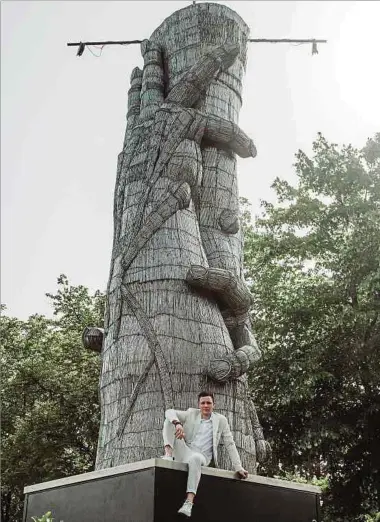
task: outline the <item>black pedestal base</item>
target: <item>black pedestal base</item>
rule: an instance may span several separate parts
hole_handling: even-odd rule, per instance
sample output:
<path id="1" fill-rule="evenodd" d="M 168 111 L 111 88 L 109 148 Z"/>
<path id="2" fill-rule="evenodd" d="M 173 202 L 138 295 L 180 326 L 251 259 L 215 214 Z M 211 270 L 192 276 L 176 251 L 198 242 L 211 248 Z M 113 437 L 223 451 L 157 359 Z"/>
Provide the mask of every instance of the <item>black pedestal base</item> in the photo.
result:
<path id="1" fill-rule="evenodd" d="M 71 477 L 25 488 L 26 498 L 25 503 L 24 522 L 30 522 L 32 516 L 40 516 L 48 511 L 53 511 L 54 522 L 178 522 L 187 518 L 176 513 L 184 500 L 186 487 L 187 465 L 156 459 L 146 461 Z M 319 488 L 252 475 L 245 481 L 237 479 L 234 473 L 210 468 L 203 468 L 201 481 L 193 510 L 191 522 L 319 522 Z"/>

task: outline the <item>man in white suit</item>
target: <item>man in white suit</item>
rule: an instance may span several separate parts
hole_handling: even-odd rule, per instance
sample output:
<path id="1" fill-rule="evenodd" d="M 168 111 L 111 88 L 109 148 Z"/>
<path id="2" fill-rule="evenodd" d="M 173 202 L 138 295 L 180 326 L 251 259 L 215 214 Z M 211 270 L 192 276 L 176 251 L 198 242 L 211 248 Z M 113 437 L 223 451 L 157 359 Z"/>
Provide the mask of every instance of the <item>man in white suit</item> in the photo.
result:
<path id="1" fill-rule="evenodd" d="M 214 397 L 212 393 L 204 391 L 198 395 L 198 408 L 190 408 L 186 411 L 179 411 L 172 409 L 166 410 L 163 432 L 165 451 L 164 459 L 187 463 L 189 467 L 186 496 L 186 500 L 178 512 L 190 518 L 194 499 L 201 476 L 201 466 L 208 466 L 213 458 L 216 467 L 218 467 L 218 444 L 222 440 L 230 456 L 234 470 L 238 472 L 241 478 L 247 478 L 248 473 L 243 467 L 226 417 L 213 411 L 214 407 Z"/>

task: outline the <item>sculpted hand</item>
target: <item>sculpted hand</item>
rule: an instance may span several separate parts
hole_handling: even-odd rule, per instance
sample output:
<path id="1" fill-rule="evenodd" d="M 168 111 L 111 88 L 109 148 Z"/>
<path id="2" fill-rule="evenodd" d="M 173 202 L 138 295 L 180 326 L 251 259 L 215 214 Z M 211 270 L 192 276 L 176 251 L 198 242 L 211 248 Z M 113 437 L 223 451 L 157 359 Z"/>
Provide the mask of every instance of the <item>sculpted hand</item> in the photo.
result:
<path id="1" fill-rule="evenodd" d="M 161 50 L 153 41 L 145 40 L 141 46 L 145 62 L 143 72 L 137 68 L 132 72 L 128 106 L 127 128 L 124 149 L 119 161 L 119 193 L 115 194 L 116 235 L 123 238 L 123 244 L 121 264 L 126 272 L 149 240 L 166 221 L 179 210 L 189 209 L 192 198 L 196 206 L 198 192 L 202 177 L 202 157 L 200 145 L 202 139 L 235 153 L 242 157 L 256 156 L 256 150 L 252 140 L 234 123 L 223 118 L 200 112 L 192 107 L 203 95 L 214 78 L 233 64 L 238 53 L 238 47 L 229 43 L 215 48 L 198 61 L 171 90 L 164 98 L 165 78 Z M 133 228 L 127 230 L 128 222 L 133 222 Z"/>
<path id="2" fill-rule="evenodd" d="M 198 217 L 200 213 L 199 194 L 202 183 L 203 170 L 201 140 L 242 157 L 255 156 L 256 150 L 252 140 L 233 122 L 218 116 L 197 110 L 196 106 L 214 79 L 233 64 L 239 52 L 239 47 L 234 44 L 226 44 L 214 48 L 206 54 L 168 92 L 162 50 L 156 42 L 145 40 L 141 47 L 144 60 L 144 70 L 134 69 L 131 76 L 131 87 L 128 94 L 127 126 L 123 150 L 119 157 L 114 208 L 114 238 L 111 273 L 107 293 L 105 320 L 106 339 L 110 335 L 109 343 L 117 343 L 126 307 L 138 317 L 139 327 L 148 341 L 151 354 L 130 397 L 118 431 L 120 437 L 128 421 L 140 389 L 153 364 L 157 365 L 166 408 L 174 402 L 170 376 L 171 370 L 157 339 L 155 329 L 144 313 L 146 304 L 139 302 L 130 290 L 130 284 L 148 281 L 185 280 L 189 266 L 199 264 L 208 265 L 199 230 Z"/>
<path id="3" fill-rule="evenodd" d="M 175 437 L 178 439 L 183 439 L 185 438 L 185 434 L 183 426 L 179 424 L 177 424 L 175 431 Z"/>

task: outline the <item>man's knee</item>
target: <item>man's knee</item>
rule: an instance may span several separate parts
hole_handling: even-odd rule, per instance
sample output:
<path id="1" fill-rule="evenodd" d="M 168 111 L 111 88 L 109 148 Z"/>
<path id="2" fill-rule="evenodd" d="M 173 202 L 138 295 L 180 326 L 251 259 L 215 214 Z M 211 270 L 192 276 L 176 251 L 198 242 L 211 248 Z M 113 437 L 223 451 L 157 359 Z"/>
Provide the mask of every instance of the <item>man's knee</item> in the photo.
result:
<path id="1" fill-rule="evenodd" d="M 200 466 L 205 465 L 205 459 L 203 456 L 203 455 L 195 453 L 196 454 L 191 455 L 191 456 L 189 459 L 189 465 L 193 464 L 191 465 Z"/>
<path id="2" fill-rule="evenodd" d="M 174 427 L 172 423 L 166 419 L 165 419 L 162 432 L 164 443 L 165 446 L 169 445 L 169 446 L 173 447 L 175 440 L 175 438 Z"/>

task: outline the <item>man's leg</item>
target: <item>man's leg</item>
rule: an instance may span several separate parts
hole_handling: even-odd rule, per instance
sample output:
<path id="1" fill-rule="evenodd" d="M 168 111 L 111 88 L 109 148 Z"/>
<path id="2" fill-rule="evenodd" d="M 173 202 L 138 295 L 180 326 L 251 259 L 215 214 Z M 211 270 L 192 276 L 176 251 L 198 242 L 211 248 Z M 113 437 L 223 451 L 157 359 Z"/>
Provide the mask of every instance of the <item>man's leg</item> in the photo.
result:
<path id="1" fill-rule="evenodd" d="M 201 466 L 209 465 L 205 457 L 200 453 L 189 450 L 189 455 L 185 462 L 189 463 L 188 464 L 188 477 L 186 493 L 186 498 L 185 502 L 178 512 L 179 513 L 189 517 L 191 516 L 193 504 L 201 476 Z"/>
<path id="2" fill-rule="evenodd" d="M 175 428 L 173 424 L 165 418 L 163 429 L 163 436 L 165 452 L 165 456 L 172 457 L 175 439 Z"/>
<path id="3" fill-rule="evenodd" d="M 201 453 L 193 452 L 188 461 L 188 465 L 189 469 L 188 473 L 187 490 L 187 500 L 193 501 L 197 491 L 201 476 L 201 466 L 205 466 L 207 464 L 206 459 Z"/>
<path id="4" fill-rule="evenodd" d="M 183 514 L 190 517 L 193 503 L 201 477 L 201 467 L 209 464 L 204 456 L 200 453 L 192 451 L 186 444 L 184 440 L 179 440 L 175 438 L 175 426 L 167 420 L 164 420 L 163 436 L 165 451 L 165 456 L 172 457 L 174 451 L 176 460 L 188 464 L 188 477 L 186 493 L 186 500 L 184 505 L 180 508 L 179 513 Z"/>
<path id="5" fill-rule="evenodd" d="M 192 453 L 188 447 L 183 439 L 177 439 L 175 436 L 175 428 L 173 424 L 169 421 L 165 419 L 164 423 L 163 432 L 163 437 L 165 452 L 165 456 L 170 457 L 175 457 L 176 461 L 187 463 L 189 458 Z"/>

